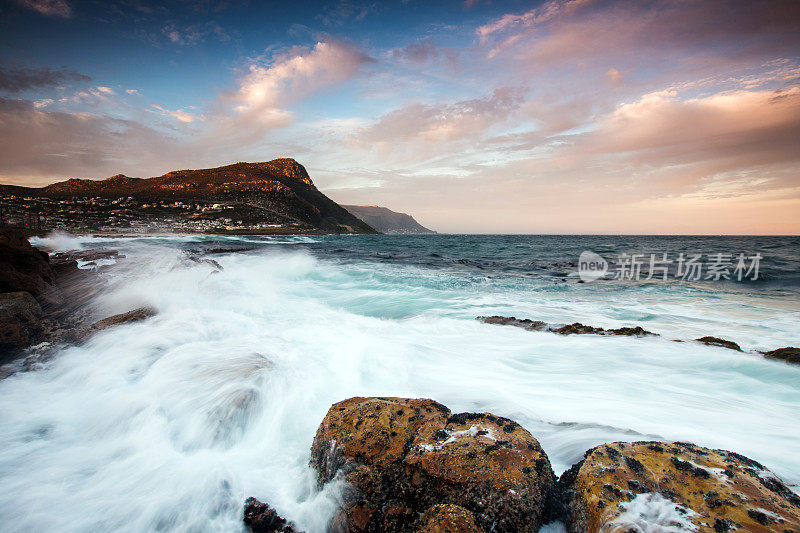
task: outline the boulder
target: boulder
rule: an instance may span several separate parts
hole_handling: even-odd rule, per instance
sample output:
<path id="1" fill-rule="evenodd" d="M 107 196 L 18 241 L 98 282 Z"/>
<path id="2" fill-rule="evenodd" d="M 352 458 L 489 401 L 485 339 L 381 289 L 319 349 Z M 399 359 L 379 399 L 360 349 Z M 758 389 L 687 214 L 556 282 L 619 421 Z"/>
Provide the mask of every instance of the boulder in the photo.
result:
<path id="1" fill-rule="evenodd" d="M 564 519 L 569 532 L 604 531 L 681 531 L 713 532 L 741 530 L 751 532 L 800 531 L 800 499 L 769 471 L 757 462 L 732 452 L 708 449 L 686 443 L 635 442 L 600 445 L 587 452 L 584 459 L 562 475 L 558 491 L 566 506 Z"/>
<path id="2" fill-rule="evenodd" d="M 789 363 L 800 364 L 800 348 L 794 347 L 786 347 L 764 353 L 765 358 L 782 360 Z"/>
<path id="3" fill-rule="evenodd" d="M 25 291 L 36 297 L 40 298 L 50 291 L 55 283 L 56 277 L 50 265 L 48 254 L 34 248 L 21 231 L 10 229 L 1 229 L 0 234 L 0 293 Z"/>
<path id="4" fill-rule="evenodd" d="M 738 351 L 742 351 L 740 347 L 737 343 L 716 337 L 709 336 L 705 336 L 694 340 L 702 343 L 707 345 L 714 346 L 722 347 Z"/>
<path id="5" fill-rule="evenodd" d="M 43 331 L 41 322 L 42 310 L 35 298 L 29 292 L 9 292 L 0 294 L 0 348 L 5 352 L 25 347 L 37 341 Z"/>
<path id="6" fill-rule="evenodd" d="M 124 324 L 143 320 L 156 314 L 155 308 L 143 307 L 131 311 L 114 315 L 96 322 L 91 325 L 91 328 L 95 330 L 102 330 L 111 327 Z"/>
<path id="7" fill-rule="evenodd" d="M 335 519 L 332 529 L 343 531 L 413 531 L 419 516 L 436 505 L 447 504 L 463 508 L 481 531 L 536 530 L 541 524 L 546 497 L 555 480 L 548 458 L 537 441 L 524 429 L 513 421 L 486 413 L 464 413 L 451 416 L 448 408 L 430 399 L 378 398 L 352 398 L 332 406 L 319 428 L 313 443 L 311 463 L 317 470 L 321 482 L 329 481 L 341 473 L 348 482 L 342 513 Z"/>
<path id="8" fill-rule="evenodd" d="M 253 533 L 298 533 L 294 526 L 286 520 L 278 515 L 278 513 L 267 504 L 251 497 L 245 501 L 244 517 L 244 521 Z"/>

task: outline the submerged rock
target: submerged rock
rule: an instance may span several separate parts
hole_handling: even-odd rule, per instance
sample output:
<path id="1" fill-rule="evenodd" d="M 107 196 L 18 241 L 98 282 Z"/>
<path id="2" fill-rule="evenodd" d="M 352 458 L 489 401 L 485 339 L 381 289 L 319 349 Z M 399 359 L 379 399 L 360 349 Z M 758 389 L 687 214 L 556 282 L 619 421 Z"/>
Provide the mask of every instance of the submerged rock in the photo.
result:
<path id="1" fill-rule="evenodd" d="M 244 521 L 253 533 L 299 533 L 292 524 L 278 515 L 278 513 L 267 504 L 261 502 L 255 498 L 251 497 L 245 501 L 244 516 Z"/>
<path id="2" fill-rule="evenodd" d="M 782 360 L 789 363 L 800 364 L 800 348 L 794 347 L 786 347 L 764 353 L 765 358 Z"/>
<path id="3" fill-rule="evenodd" d="M 565 522 L 570 532 L 603 531 L 676 531 L 680 530 L 705 532 L 738 530 L 753 532 L 784 531 L 800 531 L 800 499 L 769 471 L 757 462 L 732 452 L 708 449 L 686 443 L 637 442 L 604 444 L 588 451 L 584 459 L 561 476 L 558 492 L 565 506 Z"/>
<path id="4" fill-rule="evenodd" d="M 435 506 L 445 504 L 463 508 L 481 531 L 535 530 L 540 527 L 546 498 L 555 480 L 548 458 L 537 441 L 524 429 L 513 421 L 486 413 L 464 413 L 451 416 L 448 408 L 430 399 L 378 398 L 353 398 L 333 405 L 318 429 L 312 447 L 311 463 L 316 468 L 321 482 L 332 480 L 340 471 L 349 483 L 342 512 L 334 521 L 333 529 L 347 531 L 413 531 L 419 516 Z M 442 519 L 460 523 L 463 513 L 449 507 Z M 440 513 L 432 510 L 426 527 L 433 528 Z"/>
<path id="5" fill-rule="evenodd" d="M 477 317 L 477 320 L 488 324 L 505 325 L 510 325 L 530 330 L 541 331 L 547 329 L 547 323 L 540 321 L 536 321 L 528 319 L 518 319 L 515 317 L 496 316 L 483 316 Z"/>
<path id="6" fill-rule="evenodd" d="M 707 345 L 714 346 L 722 347 L 738 351 L 742 351 L 740 347 L 737 343 L 716 337 L 709 336 L 705 336 L 694 340 L 702 343 Z"/>
<path id="7" fill-rule="evenodd" d="M 156 310 L 148 307 L 144 307 L 123 313 L 122 313 L 111 316 L 96 322 L 91 325 L 91 328 L 95 330 L 102 330 L 111 327 L 124 324 L 143 320 L 156 314 Z"/>
<path id="8" fill-rule="evenodd" d="M 658 336 L 658 334 L 648 331 L 640 326 L 615 328 L 606 329 L 601 327 L 588 326 L 578 322 L 564 325 L 552 325 L 541 321 L 526 319 L 517 319 L 516 317 L 494 316 L 481 316 L 476 319 L 487 324 L 510 325 L 529 330 L 542 331 L 547 331 L 564 335 L 577 334 L 613 335 L 634 336 Z"/>

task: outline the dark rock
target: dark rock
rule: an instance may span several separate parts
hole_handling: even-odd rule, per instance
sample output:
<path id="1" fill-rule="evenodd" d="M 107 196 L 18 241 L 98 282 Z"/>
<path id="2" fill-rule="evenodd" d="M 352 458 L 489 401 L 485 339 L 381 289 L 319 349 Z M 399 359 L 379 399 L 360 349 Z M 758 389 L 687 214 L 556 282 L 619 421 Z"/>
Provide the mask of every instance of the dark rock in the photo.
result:
<path id="1" fill-rule="evenodd" d="M 56 276 L 51 267 L 47 253 L 38 250 L 32 246 L 21 232 L 11 229 L 1 229 L 0 234 L 0 293 L 25 291 L 38 298 L 48 297 L 54 288 Z"/>
<path id="2" fill-rule="evenodd" d="M 494 316 L 481 316 L 476 319 L 487 324 L 505 325 L 509 325 L 523 328 L 528 330 L 547 331 L 564 335 L 579 334 L 613 335 L 632 336 L 658 336 L 658 334 L 645 330 L 640 326 L 611 329 L 606 329 L 599 327 L 588 326 L 578 322 L 565 325 L 549 325 L 544 322 L 527 319 L 517 319 L 516 317 Z"/>
<path id="3" fill-rule="evenodd" d="M 604 330 L 603 329 L 585 325 L 576 322 L 576 323 L 565 325 L 549 331 L 563 335 L 578 334 L 602 334 Z"/>
<path id="4" fill-rule="evenodd" d="M 789 363 L 800 364 L 800 348 L 794 347 L 786 347 L 766 352 L 764 355 L 765 358 L 782 360 Z"/>
<path id="5" fill-rule="evenodd" d="M 707 345 L 714 346 L 722 347 L 738 351 L 742 351 L 738 344 L 734 342 L 719 338 L 709 336 L 705 336 L 694 340 L 702 343 Z"/>
<path id="6" fill-rule="evenodd" d="M 52 262 L 47 254 L 32 247 L 22 232 L 4 228 L 0 233 L 0 294 L 4 294 L 0 314 L 0 343 L 3 359 L 8 360 L 23 354 L 27 357 L 21 365 L 14 363 L 13 369 L 4 373 L 31 368 L 50 357 L 54 348 L 61 344 L 80 342 L 93 332 L 88 327 L 89 301 L 99 291 L 101 279 L 91 273 L 78 268 L 76 260 L 64 255 L 58 255 Z M 33 343 L 40 343 L 32 351 Z M 112 255 L 117 252 L 105 252 Z"/>
<path id="7" fill-rule="evenodd" d="M 277 512 L 268 505 L 250 496 L 245 502 L 244 515 L 244 522 L 250 529 L 254 533 L 298 533 L 297 529 L 285 519 L 279 516 Z"/>
<path id="8" fill-rule="evenodd" d="M 29 292 L 9 292 L 0 294 L 0 352 L 11 352 L 25 347 L 35 342 L 41 337 L 42 329 L 41 319 L 42 315 L 42 308 Z"/>
<path id="9" fill-rule="evenodd" d="M 657 336 L 658 334 L 645 330 L 640 326 L 633 327 L 625 327 L 605 330 L 604 334 L 608 334 L 630 336 Z"/>
<path id="10" fill-rule="evenodd" d="M 111 316 L 96 322 L 91 325 L 91 328 L 97 330 L 102 330 L 111 327 L 124 324 L 143 320 L 153 316 L 156 314 L 156 310 L 148 307 L 143 307 L 124 313 L 122 313 Z"/>
<path id="11" fill-rule="evenodd" d="M 510 325 L 530 330 L 543 331 L 547 327 L 546 323 L 539 321 L 535 321 L 528 319 L 518 319 L 514 317 L 494 316 L 481 316 L 476 319 L 487 324 L 506 325 Z"/>
<path id="12" fill-rule="evenodd" d="M 464 413 L 451 416 L 448 408 L 432 400 L 393 398 L 353 398 L 333 405 L 319 427 L 313 443 L 311 463 L 316 468 L 322 483 L 342 472 L 349 483 L 344 499 L 344 508 L 333 526 L 352 531 L 409 531 L 414 517 L 436 505 L 447 504 L 463 508 L 482 530 L 509 531 L 536 530 L 541 524 L 545 500 L 555 480 L 548 458 L 536 440 L 523 428 L 511 420 L 486 413 Z M 447 515 L 456 521 L 455 509 Z"/>

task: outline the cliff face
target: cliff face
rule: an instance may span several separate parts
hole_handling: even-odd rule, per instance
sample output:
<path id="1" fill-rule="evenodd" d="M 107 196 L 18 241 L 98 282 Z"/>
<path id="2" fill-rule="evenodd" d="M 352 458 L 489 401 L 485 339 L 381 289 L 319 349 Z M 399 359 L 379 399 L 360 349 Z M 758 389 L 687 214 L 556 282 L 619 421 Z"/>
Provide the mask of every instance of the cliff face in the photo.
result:
<path id="1" fill-rule="evenodd" d="M 112 199 L 131 197 L 141 201 L 181 202 L 192 201 L 223 203 L 262 212 L 265 220 L 277 220 L 298 223 L 322 230 L 341 231 L 357 233 L 375 233 L 374 229 L 327 197 L 316 188 L 304 167 L 293 159 L 282 158 L 266 162 L 252 163 L 240 163 L 209 169 L 171 171 L 159 177 L 142 179 L 129 177 L 119 174 L 104 180 L 72 179 L 39 188 L 0 186 L 0 194 L 55 198 L 60 199 L 75 197 L 96 197 Z"/>
<path id="2" fill-rule="evenodd" d="M 432 234 L 436 232 L 426 228 L 421 225 L 410 215 L 403 213 L 395 212 L 385 207 L 375 206 L 366 206 L 342 205 L 345 209 L 378 231 L 391 234 Z"/>

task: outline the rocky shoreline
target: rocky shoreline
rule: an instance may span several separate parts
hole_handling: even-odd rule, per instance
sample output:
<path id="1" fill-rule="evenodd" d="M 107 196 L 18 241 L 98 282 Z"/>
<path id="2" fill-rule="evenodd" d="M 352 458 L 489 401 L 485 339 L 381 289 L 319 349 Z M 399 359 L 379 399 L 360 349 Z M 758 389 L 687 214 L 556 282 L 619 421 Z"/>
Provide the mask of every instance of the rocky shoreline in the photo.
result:
<path id="1" fill-rule="evenodd" d="M 780 531 L 787 533 L 800 531 L 800 498 L 764 466 L 737 453 L 700 447 L 689 443 L 648 441 L 607 443 L 587 451 L 583 459 L 557 478 L 540 443 L 515 421 L 488 413 L 451 413 L 447 407 L 433 400 L 384 397 L 356 397 L 334 404 L 321 423 L 312 444 L 310 465 L 315 469 L 320 485 L 342 479 L 346 482 L 340 506 L 328 529 L 335 532 L 383 532 L 452 533 L 538 531 L 546 522 L 561 521 L 570 533 L 609 531 L 629 532 L 684 531 L 707 532 L 743 531 L 756 532 Z M 245 503 L 244 522 L 255 533 L 283 532 L 296 533 L 300 530 L 267 504 L 250 497 Z"/>
<path id="2" fill-rule="evenodd" d="M 333 532 L 489 532 L 536 531 L 548 523 L 561 522 L 569 532 L 600 531 L 776 531 L 800 533 L 800 498 L 762 465 L 735 452 L 704 448 L 687 443 L 651 441 L 606 443 L 586 451 L 584 458 L 557 478 L 548 457 L 535 436 L 513 420 L 489 413 L 455 413 L 435 400 L 383 397 L 354 398 L 334 404 L 322 421 L 311 445 L 310 461 L 319 485 L 344 482 L 340 508 L 328 527 Z M 0 364 L 16 359 L 16 363 L 0 367 L 0 379 L 16 370 L 34 367 L 59 345 L 83 342 L 96 332 L 122 324 L 148 319 L 156 313 L 155 309 L 139 308 L 97 321 L 87 302 L 104 286 L 99 272 L 104 260 L 121 258 L 113 249 L 50 255 L 33 247 L 22 234 L 4 229 L 0 236 Z M 549 324 L 541 321 L 495 316 L 478 318 L 481 322 L 565 335 L 621 335 L 635 337 L 659 336 L 639 326 L 608 329 L 580 324 Z M 242 520 L 254 532 L 300 533 L 299 527 L 284 518 L 266 502 L 248 498 Z M 787 347 L 760 354 L 767 358 L 800 364 L 800 349 Z M 738 351 L 742 348 L 729 340 L 708 336 L 691 341 Z M 207 263 L 219 271 L 223 268 L 212 259 L 189 255 L 186 261 Z M 79 269 L 94 264 L 98 271 Z"/>
<path id="3" fill-rule="evenodd" d="M 86 266 L 93 266 L 95 261 L 119 257 L 118 253 L 112 250 L 49 254 L 33 247 L 21 231 L 3 228 L 0 232 L 0 366 L 0 380 L 19 369 L 28 369 L 47 359 L 57 346 L 82 342 L 98 331 L 119 324 L 141 320 L 155 314 L 155 309 L 141 308 L 95 321 L 88 303 L 103 287 L 103 280 L 92 271 L 79 268 L 79 260 Z"/>

